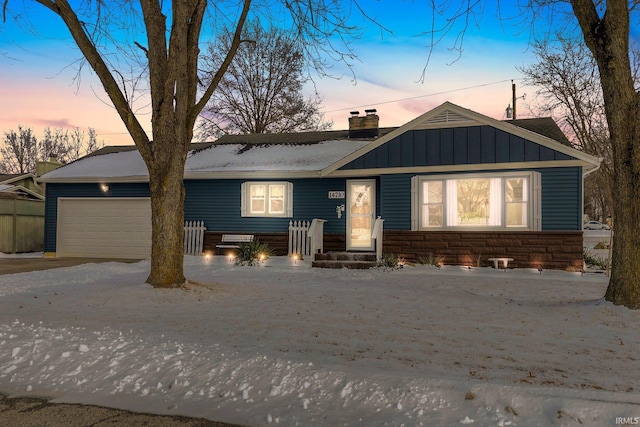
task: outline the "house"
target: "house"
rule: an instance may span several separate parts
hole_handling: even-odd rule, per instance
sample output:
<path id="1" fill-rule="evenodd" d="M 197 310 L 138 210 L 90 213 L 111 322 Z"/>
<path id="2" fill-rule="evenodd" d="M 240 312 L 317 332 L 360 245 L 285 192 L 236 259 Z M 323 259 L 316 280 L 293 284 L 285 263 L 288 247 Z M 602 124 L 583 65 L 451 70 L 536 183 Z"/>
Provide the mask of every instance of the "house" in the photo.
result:
<path id="1" fill-rule="evenodd" d="M 324 219 L 324 250 L 371 251 L 375 245 L 371 235 L 375 217 L 384 219 L 383 251 L 414 259 L 431 255 L 444 257 L 446 264 L 489 265 L 491 257 L 511 257 L 513 266 L 557 269 L 582 268 L 582 209 L 584 176 L 600 167 L 598 159 L 572 148 L 552 119 L 500 121 L 447 102 L 397 128 L 379 128 L 376 110 L 368 110 L 365 115 L 353 112 L 349 130 L 290 134 L 227 135 L 214 143 L 194 145 L 185 165 L 185 220 L 204 220 L 207 230 L 204 249 L 212 249 L 223 233 L 250 233 L 276 248 L 276 253 L 285 254 L 288 225 L 291 220 Z M 109 147 L 45 175 L 39 179 L 47 184 L 45 251 L 61 256 L 146 257 L 150 252 L 150 216 L 148 178 L 144 163 L 134 147 Z"/>
<path id="2" fill-rule="evenodd" d="M 36 176 L 30 173 L 20 173 L 18 174 L 0 174 L 0 252 L 8 253 L 42 251 L 43 247 L 44 225 L 44 190 L 36 181 Z"/>

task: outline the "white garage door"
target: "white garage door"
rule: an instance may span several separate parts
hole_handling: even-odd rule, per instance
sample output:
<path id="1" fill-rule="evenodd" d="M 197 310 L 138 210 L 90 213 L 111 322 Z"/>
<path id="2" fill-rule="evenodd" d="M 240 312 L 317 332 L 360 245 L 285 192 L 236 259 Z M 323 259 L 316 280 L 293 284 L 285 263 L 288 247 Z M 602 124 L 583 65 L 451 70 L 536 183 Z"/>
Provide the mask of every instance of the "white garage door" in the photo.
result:
<path id="1" fill-rule="evenodd" d="M 119 258 L 141 259 L 149 258 L 151 250 L 151 211 L 150 198 L 58 198 L 56 256 L 75 257 Z"/>

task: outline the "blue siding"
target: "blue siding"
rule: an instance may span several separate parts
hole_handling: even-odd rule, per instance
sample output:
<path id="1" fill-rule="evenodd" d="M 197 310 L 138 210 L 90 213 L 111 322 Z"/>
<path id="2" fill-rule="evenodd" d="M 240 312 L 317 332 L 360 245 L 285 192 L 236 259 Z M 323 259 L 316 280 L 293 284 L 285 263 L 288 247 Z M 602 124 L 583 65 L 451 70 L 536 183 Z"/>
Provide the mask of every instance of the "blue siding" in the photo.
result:
<path id="1" fill-rule="evenodd" d="M 342 178 L 329 178 L 327 179 L 312 179 L 290 180 L 293 184 L 294 201 L 293 218 L 271 218 L 241 217 L 241 183 L 247 180 L 185 180 L 185 220 L 204 220 L 208 230 L 234 232 L 287 232 L 290 220 L 310 220 L 314 218 L 328 219 L 324 230 L 329 233 L 345 233 L 346 217 L 338 219 L 335 210 L 336 206 L 346 203 L 346 199 L 328 199 L 328 191 L 346 191 L 346 180 Z M 110 189 L 108 193 L 102 193 L 98 184 L 65 184 L 51 183 L 46 186 L 45 251 L 56 252 L 57 202 L 58 197 L 149 197 L 149 188 L 147 183 L 109 183 Z M 379 212 L 380 197 L 378 193 L 376 198 Z"/>
<path id="2" fill-rule="evenodd" d="M 417 133 L 411 132 L 414 136 L 414 150 L 421 154 L 424 152 L 424 159 L 420 159 L 420 161 L 415 163 L 408 163 L 418 166 L 436 166 L 440 164 L 441 143 L 440 132 L 437 130 L 427 131 L 428 138 L 423 145 L 420 141 L 416 141 Z M 426 149 L 422 151 L 422 149 L 426 144 Z"/>
<path id="3" fill-rule="evenodd" d="M 147 183 L 108 183 L 109 187 L 109 191 L 105 193 L 101 191 L 98 183 L 70 184 L 47 183 L 46 188 L 44 244 L 44 252 L 56 252 L 57 224 L 57 209 L 59 197 L 97 198 L 108 197 L 149 197 L 149 187 Z"/>
<path id="4" fill-rule="evenodd" d="M 509 134 L 498 130 L 496 130 L 495 139 L 495 157 L 491 163 L 495 162 L 498 163 L 504 163 L 509 162 L 511 158 L 510 149 L 509 138 Z"/>
<path id="5" fill-rule="evenodd" d="M 293 183 L 293 218 L 275 218 L 241 217 L 241 183 L 247 181 L 242 179 L 226 180 L 186 180 L 185 220 L 204 220 L 208 230 L 216 231 L 256 233 L 261 232 L 287 232 L 290 220 L 310 220 L 314 218 L 328 219 L 325 225 L 325 231 L 331 233 L 345 233 L 345 216 L 338 220 L 335 210 L 336 206 L 347 203 L 345 199 L 328 199 L 328 191 L 346 191 L 346 180 L 342 178 L 327 178 L 325 179 L 306 179 L 286 180 Z"/>
<path id="6" fill-rule="evenodd" d="M 336 206 L 345 203 L 346 199 L 328 199 L 328 191 L 346 191 L 346 178 L 311 178 L 290 180 L 293 184 L 294 202 L 293 218 L 257 218 L 240 216 L 241 194 L 241 183 L 247 180 L 185 180 L 185 220 L 204 220 L 208 230 L 214 231 L 258 233 L 263 232 L 287 232 L 290 219 L 309 220 L 315 218 L 328 219 L 324 229 L 328 233 L 345 233 L 346 217 L 338 219 L 335 210 Z M 582 167 L 566 167 L 539 169 L 542 179 L 542 230 L 547 231 L 581 230 Z M 98 184 L 69 184 L 49 183 L 46 188 L 45 251 L 55 252 L 56 232 L 57 202 L 59 197 L 149 197 L 149 189 L 147 183 L 109 183 L 110 189 L 108 193 L 101 192 Z M 385 221 L 385 228 L 391 230 L 411 230 L 411 174 L 381 175 L 377 180 L 376 211 Z"/>
<path id="7" fill-rule="evenodd" d="M 481 153 L 481 163 L 490 163 L 496 161 L 496 150 L 497 146 L 496 141 L 496 128 L 485 126 L 480 128 L 481 141 L 480 139 Z"/>
<path id="8" fill-rule="evenodd" d="M 545 169 L 540 170 L 542 183 L 542 228 L 544 231 L 561 230 L 582 230 L 582 221 L 581 217 L 582 213 L 581 205 L 582 183 L 582 168 L 577 167 Z"/>
<path id="9" fill-rule="evenodd" d="M 489 126 L 466 127 L 408 131 L 345 165 L 341 169 L 347 170 L 377 168 L 453 165 L 488 163 L 526 162 L 563 160 L 570 160 L 572 157 L 540 145 L 536 143 Z"/>
<path id="10" fill-rule="evenodd" d="M 401 159 L 400 164 L 394 164 L 393 167 L 398 167 L 411 162 L 414 157 L 414 153 L 413 134 L 411 133 L 406 133 L 401 135 L 400 139 L 401 143 Z"/>
<path id="11" fill-rule="evenodd" d="M 564 168 L 549 168 L 535 170 L 541 173 L 542 188 L 541 195 L 542 231 L 564 231 L 581 230 L 581 217 L 582 169 L 578 167 L 566 167 Z M 414 174 L 398 174 L 396 175 L 383 175 L 380 179 L 380 194 L 382 199 L 380 205 L 380 214 L 385 221 L 385 229 L 394 230 L 411 230 L 411 178 Z M 482 170 L 468 173 L 482 173 Z"/>
<path id="12" fill-rule="evenodd" d="M 398 174 L 396 175 L 384 175 L 380 177 L 380 206 L 379 215 L 385 220 L 384 225 L 384 229 L 395 230 L 411 230 L 411 174 Z"/>
<path id="13" fill-rule="evenodd" d="M 468 151 L 469 139 L 467 131 L 467 128 L 455 128 L 453 138 L 453 164 L 464 164 L 468 163 L 468 158 L 469 156 Z"/>

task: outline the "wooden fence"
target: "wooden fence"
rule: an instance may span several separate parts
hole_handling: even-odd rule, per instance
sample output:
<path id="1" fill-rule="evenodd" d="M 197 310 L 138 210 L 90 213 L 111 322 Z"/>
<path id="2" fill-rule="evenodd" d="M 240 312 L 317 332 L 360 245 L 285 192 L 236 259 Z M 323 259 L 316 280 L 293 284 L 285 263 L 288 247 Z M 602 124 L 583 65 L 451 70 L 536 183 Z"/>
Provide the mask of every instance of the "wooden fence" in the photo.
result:
<path id="1" fill-rule="evenodd" d="M 15 198 L 0 198 L 0 252 L 10 253 L 31 252 L 42 251 L 44 242 L 44 201 Z"/>
<path id="2" fill-rule="evenodd" d="M 184 254 L 189 255 L 202 255 L 203 249 L 204 233 L 206 229 L 204 225 L 204 221 L 186 221 L 184 228 Z"/>

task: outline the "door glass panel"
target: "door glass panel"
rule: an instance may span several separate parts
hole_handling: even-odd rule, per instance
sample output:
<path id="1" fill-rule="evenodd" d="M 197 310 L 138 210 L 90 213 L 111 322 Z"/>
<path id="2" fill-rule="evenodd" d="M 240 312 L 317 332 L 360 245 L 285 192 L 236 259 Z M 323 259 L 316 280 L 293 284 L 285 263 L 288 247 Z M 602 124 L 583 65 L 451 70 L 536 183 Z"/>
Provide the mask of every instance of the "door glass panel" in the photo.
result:
<path id="1" fill-rule="evenodd" d="M 350 184 L 350 222 L 351 226 L 350 235 L 351 248 L 369 248 L 373 245 L 371 237 L 373 211 L 372 200 L 372 186 L 368 184 Z"/>

